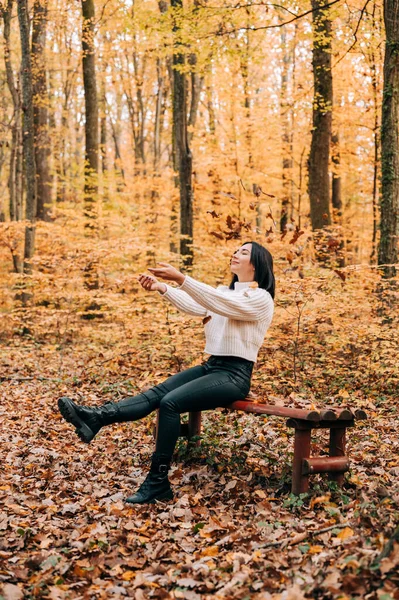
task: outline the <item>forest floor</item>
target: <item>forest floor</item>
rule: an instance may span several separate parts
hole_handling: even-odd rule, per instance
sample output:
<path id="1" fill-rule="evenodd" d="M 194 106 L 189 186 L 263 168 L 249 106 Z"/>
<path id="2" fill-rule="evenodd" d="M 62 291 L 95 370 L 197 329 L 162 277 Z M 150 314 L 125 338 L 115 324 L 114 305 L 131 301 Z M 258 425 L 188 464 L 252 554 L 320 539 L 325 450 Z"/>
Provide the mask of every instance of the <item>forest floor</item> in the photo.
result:
<path id="1" fill-rule="evenodd" d="M 108 307 L 88 321 L 80 312 L 43 306 L 8 311 L 0 319 L 0 464 L 0 598 L 10 599 L 147 598 L 293 600 L 304 598 L 399 600 L 399 544 L 395 545 L 389 557 L 378 563 L 378 557 L 399 521 L 398 312 L 378 313 L 372 289 L 376 282 L 358 277 L 344 283 L 336 276 L 325 286 L 315 285 L 298 300 L 297 286 L 281 285 L 274 323 L 260 353 L 252 391 L 270 403 L 283 399 L 287 405 L 319 407 L 330 403 L 364 408 L 370 417 L 348 432 L 348 449 L 351 466 L 341 490 L 322 476 L 313 476 L 309 494 L 294 498 L 290 493 L 293 432 L 287 429 L 284 419 L 217 411 L 205 415 L 201 446 L 189 448 L 179 440 L 171 476 L 176 498 L 170 502 L 131 507 L 123 503 L 145 477 L 153 449 L 153 415 L 137 423 L 114 425 L 103 430 L 90 445 L 83 445 L 57 411 L 56 398 L 65 394 L 91 405 L 133 394 L 201 360 L 202 325 L 165 308 L 161 299 L 139 294 L 130 313 Z M 312 454 L 326 451 L 327 437 L 321 431 L 313 441 Z"/>

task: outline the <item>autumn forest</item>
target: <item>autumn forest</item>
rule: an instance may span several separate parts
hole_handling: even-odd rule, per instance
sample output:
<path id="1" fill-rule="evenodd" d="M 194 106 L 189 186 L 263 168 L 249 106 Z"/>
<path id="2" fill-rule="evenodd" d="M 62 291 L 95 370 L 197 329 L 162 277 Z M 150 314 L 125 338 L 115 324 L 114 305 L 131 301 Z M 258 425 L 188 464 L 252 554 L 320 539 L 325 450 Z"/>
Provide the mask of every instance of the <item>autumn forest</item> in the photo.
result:
<path id="1" fill-rule="evenodd" d="M 399 371 L 397 360 L 399 337 L 399 0 L 145 0 L 0 0 L 0 600 L 112 598 L 302 600 L 399 600 Z M 176 495 L 172 501 L 136 506 L 123 501 L 144 479 L 154 447 L 154 413 L 136 422 L 111 424 L 88 446 L 80 441 L 58 411 L 57 398 L 65 395 L 95 407 L 133 395 L 203 361 L 204 323 L 179 311 L 158 294 L 142 290 L 137 277 L 162 261 L 214 287 L 231 282 L 230 257 L 239 246 L 252 240 L 266 246 L 273 256 L 276 281 L 275 313 L 253 373 L 250 401 L 321 414 L 326 406 L 368 416 L 350 423 L 347 433 L 348 468 L 339 483 L 324 473 L 312 474 L 308 492 L 294 495 L 291 487 L 294 432 L 283 418 L 221 409 L 203 413 L 201 439 L 178 439 L 170 475 Z M 322 426 L 312 437 L 312 455 L 327 456 L 329 439 Z"/>

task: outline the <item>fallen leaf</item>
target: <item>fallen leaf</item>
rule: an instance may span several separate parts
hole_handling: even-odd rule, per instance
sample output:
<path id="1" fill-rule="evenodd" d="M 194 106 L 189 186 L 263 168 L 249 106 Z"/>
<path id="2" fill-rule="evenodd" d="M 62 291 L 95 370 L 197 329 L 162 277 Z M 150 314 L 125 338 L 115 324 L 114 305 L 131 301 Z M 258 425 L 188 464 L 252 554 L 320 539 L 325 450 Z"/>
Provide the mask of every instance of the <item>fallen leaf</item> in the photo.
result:
<path id="1" fill-rule="evenodd" d="M 211 546 L 206 548 L 201 552 L 201 556 L 215 557 L 216 556 L 219 554 L 219 547 L 215 546 Z"/>
<path id="2" fill-rule="evenodd" d="M 5 583 L 2 589 L 2 594 L 5 600 L 21 600 L 24 596 L 24 595 L 21 589 L 16 585 L 8 583 Z"/>
<path id="3" fill-rule="evenodd" d="M 354 535 L 354 531 L 349 527 L 346 527 L 340 531 L 337 535 L 336 537 L 342 540 L 348 539 L 348 538 L 353 536 Z"/>

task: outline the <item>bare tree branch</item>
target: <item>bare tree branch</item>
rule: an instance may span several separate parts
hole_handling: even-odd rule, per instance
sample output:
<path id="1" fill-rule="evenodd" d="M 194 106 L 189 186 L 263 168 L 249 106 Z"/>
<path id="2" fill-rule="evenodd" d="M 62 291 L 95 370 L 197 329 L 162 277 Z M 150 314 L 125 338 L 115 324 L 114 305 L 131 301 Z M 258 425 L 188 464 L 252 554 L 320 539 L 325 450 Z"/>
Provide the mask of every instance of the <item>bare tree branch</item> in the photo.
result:
<path id="1" fill-rule="evenodd" d="M 208 35 L 204 37 L 211 37 L 215 35 L 220 37 L 232 34 L 241 31 L 255 31 L 271 29 L 277 28 L 281 28 L 298 20 L 308 15 L 320 10 L 324 10 L 337 3 L 342 0 L 333 0 L 319 8 L 315 9 L 310 9 L 298 15 L 295 15 L 292 19 L 277 24 L 261 26 L 257 27 L 253 26 L 249 27 L 240 27 L 228 30 L 221 29 L 215 33 Z"/>
<path id="2" fill-rule="evenodd" d="M 343 60 L 346 56 L 346 55 L 350 53 L 353 48 L 354 48 L 358 41 L 357 34 L 362 20 L 367 6 L 369 4 L 370 0 L 366 0 L 365 4 L 361 10 L 360 14 L 355 30 L 353 34 L 354 38 L 353 42 L 347 51 L 336 61 L 332 67 L 333 68 Z"/>

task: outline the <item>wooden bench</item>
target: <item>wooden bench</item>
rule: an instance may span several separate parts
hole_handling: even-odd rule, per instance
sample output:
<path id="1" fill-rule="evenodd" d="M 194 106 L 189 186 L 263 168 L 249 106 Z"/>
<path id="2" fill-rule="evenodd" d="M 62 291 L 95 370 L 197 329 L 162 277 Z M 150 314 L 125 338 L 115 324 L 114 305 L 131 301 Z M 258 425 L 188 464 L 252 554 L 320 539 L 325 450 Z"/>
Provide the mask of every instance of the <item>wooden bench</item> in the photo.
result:
<path id="1" fill-rule="evenodd" d="M 296 495 L 307 492 L 309 488 L 309 476 L 318 473 L 328 473 L 330 480 L 336 481 L 338 485 L 342 486 L 344 479 L 344 474 L 349 468 L 349 458 L 345 455 L 346 437 L 346 428 L 354 426 L 356 419 L 361 420 L 367 419 L 367 415 L 363 409 L 352 410 L 345 408 L 327 408 L 319 410 L 310 410 L 263 404 L 246 400 L 233 402 L 226 409 L 262 415 L 280 416 L 287 418 L 286 426 L 294 428 L 294 451 L 292 473 L 292 493 Z M 329 456 L 310 456 L 312 429 L 330 429 L 329 448 Z M 201 434 L 201 412 L 191 412 L 187 423 L 181 425 L 180 435 L 190 439 Z"/>

